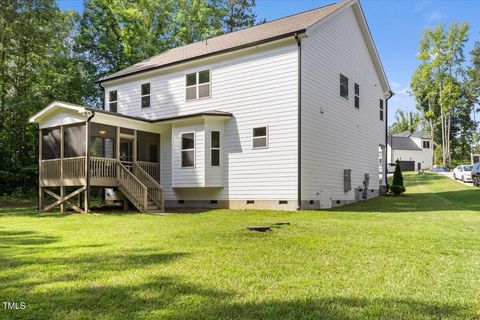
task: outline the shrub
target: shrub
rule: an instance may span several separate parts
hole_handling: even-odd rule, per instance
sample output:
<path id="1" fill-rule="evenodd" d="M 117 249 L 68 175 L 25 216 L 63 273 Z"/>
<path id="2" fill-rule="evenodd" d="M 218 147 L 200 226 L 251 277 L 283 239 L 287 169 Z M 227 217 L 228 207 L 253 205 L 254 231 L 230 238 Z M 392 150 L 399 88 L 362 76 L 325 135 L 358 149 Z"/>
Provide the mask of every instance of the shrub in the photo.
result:
<path id="1" fill-rule="evenodd" d="M 393 195 L 397 196 L 406 191 L 405 187 L 404 186 L 402 171 L 401 172 L 400 164 L 399 160 L 397 160 L 393 178 L 393 180 L 392 184 L 390 188 L 393 194 Z"/>

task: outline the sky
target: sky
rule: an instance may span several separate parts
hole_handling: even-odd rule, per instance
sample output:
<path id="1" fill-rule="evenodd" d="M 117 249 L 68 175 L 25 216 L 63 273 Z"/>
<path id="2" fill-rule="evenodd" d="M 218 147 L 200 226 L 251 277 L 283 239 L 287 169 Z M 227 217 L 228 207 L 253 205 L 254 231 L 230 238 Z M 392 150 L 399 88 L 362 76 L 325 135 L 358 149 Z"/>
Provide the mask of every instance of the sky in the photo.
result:
<path id="1" fill-rule="evenodd" d="M 471 50 L 475 41 L 480 41 L 480 0 L 382 0 L 360 0 L 374 40 L 392 89 L 396 95 L 389 100 L 389 123 L 394 122 L 394 112 L 399 108 L 406 111 L 415 111 L 415 99 L 408 94 L 411 76 L 419 63 L 417 59 L 418 45 L 422 32 L 425 28 L 432 27 L 440 23 L 447 25 L 454 22 L 467 22 L 471 25 L 470 40 L 466 46 L 467 52 Z M 255 11 L 259 18 L 274 19 L 319 7 L 337 1 L 335 0 L 257 0 Z M 72 9 L 81 12 L 83 8 L 83 0 L 56 0 L 62 10 Z"/>

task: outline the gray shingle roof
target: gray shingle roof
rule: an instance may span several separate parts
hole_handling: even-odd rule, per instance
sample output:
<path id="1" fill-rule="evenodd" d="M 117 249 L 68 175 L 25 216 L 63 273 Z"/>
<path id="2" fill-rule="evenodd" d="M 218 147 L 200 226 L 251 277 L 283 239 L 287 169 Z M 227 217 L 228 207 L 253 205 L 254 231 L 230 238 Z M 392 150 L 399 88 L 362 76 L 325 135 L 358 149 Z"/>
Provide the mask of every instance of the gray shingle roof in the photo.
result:
<path id="1" fill-rule="evenodd" d="M 394 136 L 388 136 L 388 144 L 395 150 L 422 150 L 410 137 Z M 393 143 L 392 145 L 392 141 L 393 139 Z"/>
<path id="2" fill-rule="evenodd" d="M 218 36 L 202 41 L 171 49 L 112 74 L 99 80 L 101 82 L 128 75 L 162 67 L 189 60 L 238 49 L 271 41 L 302 32 L 312 25 L 345 5 L 351 1 L 347 0 L 297 14 L 285 17 L 252 27 Z"/>
<path id="3" fill-rule="evenodd" d="M 408 131 L 404 131 L 399 133 L 393 134 L 393 137 L 409 137 L 426 139 L 430 139 L 430 136 L 427 134 L 422 132 L 418 132 L 412 133 Z"/>

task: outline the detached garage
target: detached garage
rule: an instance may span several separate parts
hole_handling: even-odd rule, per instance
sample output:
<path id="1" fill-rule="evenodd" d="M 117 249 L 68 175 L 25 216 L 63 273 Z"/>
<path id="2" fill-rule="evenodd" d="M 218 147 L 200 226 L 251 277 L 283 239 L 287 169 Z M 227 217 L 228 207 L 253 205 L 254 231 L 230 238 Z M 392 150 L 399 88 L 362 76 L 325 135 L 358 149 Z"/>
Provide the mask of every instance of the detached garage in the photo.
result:
<path id="1" fill-rule="evenodd" d="M 403 132 L 388 136 L 387 157 L 391 163 L 399 160 L 402 171 L 413 171 L 421 169 L 427 169 L 432 166 L 433 150 L 429 136 L 423 133 L 417 133 Z"/>
<path id="2" fill-rule="evenodd" d="M 400 167 L 403 172 L 406 171 L 415 171 L 415 161 L 410 161 L 400 160 L 399 163 L 400 163 Z"/>

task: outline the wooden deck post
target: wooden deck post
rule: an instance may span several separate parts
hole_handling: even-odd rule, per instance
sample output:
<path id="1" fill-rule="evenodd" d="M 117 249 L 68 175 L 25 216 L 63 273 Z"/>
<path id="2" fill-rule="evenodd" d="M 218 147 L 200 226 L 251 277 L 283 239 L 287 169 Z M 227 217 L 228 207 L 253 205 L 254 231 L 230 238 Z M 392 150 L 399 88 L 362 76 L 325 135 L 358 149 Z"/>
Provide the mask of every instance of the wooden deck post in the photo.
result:
<path id="1" fill-rule="evenodd" d="M 40 212 L 43 208 L 44 196 L 42 185 L 41 179 L 42 181 L 42 168 L 41 164 L 42 158 L 42 151 L 43 145 L 42 147 L 43 130 L 39 128 L 38 132 L 39 136 L 38 149 L 38 186 L 39 190 L 38 199 L 38 209 Z"/>
<path id="2" fill-rule="evenodd" d="M 132 149 L 132 168 L 134 168 L 137 161 L 137 130 L 134 130 L 134 137 Z"/>
<path id="3" fill-rule="evenodd" d="M 85 147 L 86 145 L 85 156 L 86 154 L 85 165 L 85 175 L 86 187 L 84 193 L 84 212 L 87 213 L 89 212 L 89 201 L 90 179 L 90 126 L 91 124 L 88 120 L 85 125 L 86 126 L 85 130 L 86 134 L 85 138 L 86 140 Z"/>

